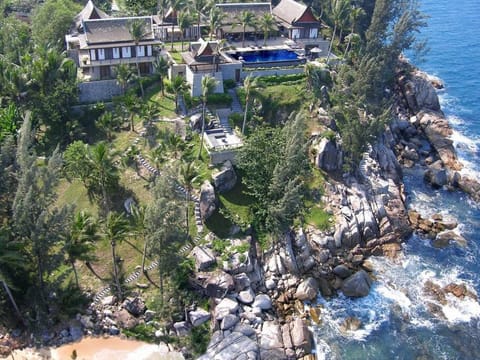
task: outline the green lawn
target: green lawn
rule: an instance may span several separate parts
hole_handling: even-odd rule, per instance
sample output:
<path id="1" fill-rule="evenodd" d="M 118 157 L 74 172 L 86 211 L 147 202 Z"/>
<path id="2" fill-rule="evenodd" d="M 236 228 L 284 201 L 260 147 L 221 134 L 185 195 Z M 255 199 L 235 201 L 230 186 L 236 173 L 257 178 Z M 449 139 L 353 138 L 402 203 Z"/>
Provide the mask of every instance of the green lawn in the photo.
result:
<path id="1" fill-rule="evenodd" d="M 207 228 L 221 238 L 225 238 L 228 237 L 230 228 L 235 224 L 240 226 L 241 229 L 245 230 L 251 223 L 253 219 L 250 213 L 250 206 L 253 202 L 253 198 L 245 192 L 247 190 L 239 178 L 236 185 L 230 192 L 219 195 L 219 209 L 206 223 Z"/>
<path id="2" fill-rule="evenodd" d="M 94 216 L 97 216 L 98 212 L 98 205 L 94 202 L 90 202 L 87 194 L 87 190 L 79 180 L 73 180 L 70 184 L 66 179 L 62 179 L 59 184 L 57 192 L 58 196 L 57 202 L 57 206 L 61 207 L 65 205 L 74 205 L 76 210 L 84 210 L 88 212 Z"/>

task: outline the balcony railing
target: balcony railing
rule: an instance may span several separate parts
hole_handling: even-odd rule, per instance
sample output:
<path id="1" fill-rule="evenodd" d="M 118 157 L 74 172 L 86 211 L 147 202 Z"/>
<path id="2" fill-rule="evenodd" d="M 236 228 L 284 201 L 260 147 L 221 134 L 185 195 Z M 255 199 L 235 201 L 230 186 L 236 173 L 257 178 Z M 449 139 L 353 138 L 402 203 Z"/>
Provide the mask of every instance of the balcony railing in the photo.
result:
<path id="1" fill-rule="evenodd" d="M 156 57 L 154 56 L 144 56 L 142 57 L 138 57 L 124 58 L 114 59 L 96 60 L 92 60 L 88 59 L 87 61 L 81 61 L 80 64 L 81 67 L 102 66 L 112 65 L 127 64 L 132 64 L 149 62 L 153 62 Z"/>

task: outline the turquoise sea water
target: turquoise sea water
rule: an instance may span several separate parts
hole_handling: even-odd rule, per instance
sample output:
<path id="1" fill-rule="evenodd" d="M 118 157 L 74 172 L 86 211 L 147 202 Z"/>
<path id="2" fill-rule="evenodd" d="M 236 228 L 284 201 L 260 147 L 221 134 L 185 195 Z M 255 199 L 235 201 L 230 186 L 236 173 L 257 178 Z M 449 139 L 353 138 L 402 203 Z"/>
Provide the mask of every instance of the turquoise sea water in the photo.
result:
<path id="1" fill-rule="evenodd" d="M 461 193 L 441 190 L 434 191 L 422 183 L 422 172 L 418 169 L 411 169 L 404 174 L 409 207 L 418 209 L 425 215 L 439 212 L 460 222 L 458 230 L 467 240 L 467 247 L 452 245 L 444 249 L 436 249 L 426 240 L 413 236 L 404 246 L 404 256 L 394 261 L 381 258 L 373 258 L 377 280 L 369 296 L 354 300 L 341 297 L 332 301 L 318 300 L 324 305 L 322 325 L 315 328 L 319 359 L 480 359 L 480 303 L 472 298 L 459 299 L 448 295 L 446 304 L 436 304 L 426 296 L 423 290 L 426 280 L 444 286 L 452 282 L 465 284 L 470 291 L 480 296 L 480 208 Z M 480 0 L 422 0 L 421 9 L 430 16 L 429 25 L 420 35 L 428 39 L 430 50 L 423 63 L 417 64 L 425 71 L 442 79 L 446 88 L 439 93 L 442 108 L 455 130 L 453 138 L 461 159 L 466 166 L 463 173 L 480 179 Z M 340 325 L 350 315 L 362 320 L 360 330 L 341 332 Z M 431 313 L 431 304 L 438 306 L 436 314 Z"/>

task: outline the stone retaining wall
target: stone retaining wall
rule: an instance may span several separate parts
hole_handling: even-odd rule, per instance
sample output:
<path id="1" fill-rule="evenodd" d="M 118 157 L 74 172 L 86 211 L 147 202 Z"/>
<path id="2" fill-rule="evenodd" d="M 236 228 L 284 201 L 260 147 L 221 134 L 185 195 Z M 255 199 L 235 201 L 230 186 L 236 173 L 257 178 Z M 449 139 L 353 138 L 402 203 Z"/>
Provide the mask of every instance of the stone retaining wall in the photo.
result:
<path id="1" fill-rule="evenodd" d="M 92 103 L 100 101 L 110 101 L 114 96 L 118 96 L 122 94 L 122 90 L 114 78 L 109 80 L 103 80 L 79 83 L 79 103 Z"/>

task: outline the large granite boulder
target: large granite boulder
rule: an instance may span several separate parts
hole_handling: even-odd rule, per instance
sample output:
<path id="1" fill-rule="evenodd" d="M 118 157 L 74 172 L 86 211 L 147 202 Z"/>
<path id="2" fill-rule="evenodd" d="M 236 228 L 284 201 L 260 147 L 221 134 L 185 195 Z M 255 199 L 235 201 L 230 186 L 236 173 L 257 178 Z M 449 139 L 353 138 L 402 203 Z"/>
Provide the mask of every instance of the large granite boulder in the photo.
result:
<path id="1" fill-rule="evenodd" d="M 317 148 L 317 154 L 316 158 L 315 163 L 317 167 L 326 171 L 335 171 L 341 169 L 342 165 L 342 153 L 335 141 L 330 140 L 326 138 L 322 138 Z"/>
<path id="2" fill-rule="evenodd" d="M 199 131 L 200 133 L 202 126 L 202 114 L 200 113 L 196 113 L 198 114 L 193 114 L 190 118 L 190 127 L 195 131 Z"/>
<path id="3" fill-rule="evenodd" d="M 351 297 L 359 297 L 368 296 L 372 282 L 369 276 L 364 270 L 360 270 L 346 279 L 343 283 L 341 288 L 344 295 Z"/>
<path id="4" fill-rule="evenodd" d="M 201 186 L 200 199 L 200 214 L 203 220 L 207 219 L 214 213 L 217 208 L 217 200 L 213 186 L 210 182 L 206 180 Z"/>
<path id="5" fill-rule="evenodd" d="M 290 325 L 290 336 L 293 344 L 296 349 L 297 357 L 299 358 L 307 354 L 311 353 L 312 349 L 312 341 L 310 332 L 305 322 L 301 318 L 296 318 Z"/>
<path id="6" fill-rule="evenodd" d="M 223 318 L 229 314 L 234 314 L 238 311 L 239 307 L 239 304 L 234 300 L 229 298 L 225 298 L 219 302 L 216 306 L 214 311 L 214 315 L 216 320 L 222 320 Z"/>
<path id="7" fill-rule="evenodd" d="M 306 300 L 311 300 L 315 299 L 317 295 L 319 290 L 319 286 L 317 281 L 313 278 L 310 277 L 300 283 L 297 288 L 295 295 L 295 298 L 303 301 Z"/>
<path id="8" fill-rule="evenodd" d="M 240 332 L 234 331 L 230 333 L 221 331 L 217 331 L 212 335 L 206 354 L 202 355 L 198 360 L 236 360 L 240 359 L 249 360 L 254 360 L 259 359 L 259 347 L 256 342 Z"/>
<path id="9" fill-rule="evenodd" d="M 420 126 L 423 130 L 433 148 L 435 149 L 443 163 L 448 169 L 455 170 L 459 170 L 463 167 L 458 160 L 456 152 L 453 145 L 453 141 L 449 137 L 452 135 L 453 131 L 443 113 L 431 111 L 421 111 L 417 116 L 420 122 Z"/>
<path id="10" fill-rule="evenodd" d="M 426 181 L 432 185 L 432 187 L 436 188 L 440 188 L 448 184 L 448 175 L 446 170 L 444 169 L 439 169 L 441 170 L 430 168 L 425 172 L 424 177 Z"/>
<path id="11" fill-rule="evenodd" d="M 118 310 L 120 311 L 115 312 L 115 324 L 119 326 L 124 329 L 131 329 L 138 325 L 139 321 L 138 319 L 131 314 L 126 310 L 124 309 Z"/>
<path id="12" fill-rule="evenodd" d="M 132 315 L 137 317 L 141 315 L 146 311 L 146 307 L 145 303 L 141 298 L 137 297 L 133 299 L 127 299 L 124 303 L 124 308 Z"/>
<path id="13" fill-rule="evenodd" d="M 404 96 L 410 109 L 415 113 L 423 109 L 427 109 L 435 111 L 440 111 L 440 105 L 436 91 L 430 80 L 428 78 L 425 73 L 420 72 L 416 72 L 411 75 L 410 79 L 403 81 L 403 90 Z"/>
<path id="14" fill-rule="evenodd" d="M 256 307 L 261 309 L 262 310 L 268 310 L 272 308 L 272 302 L 269 296 L 265 294 L 258 294 L 255 298 L 254 302 L 252 306 L 252 307 Z"/>
<path id="15" fill-rule="evenodd" d="M 228 161 L 224 162 L 220 171 L 212 175 L 214 186 L 219 193 L 224 193 L 230 191 L 236 185 L 237 179 L 236 173 L 230 160 L 226 160 Z"/>
<path id="16" fill-rule="evenodd" d="M 283 339 L 281 329 L 279 325 L 272 321 L 264 322 L 262 329 L 260 344 L 261 348 L 266 349 L 279 349 L 283 348 Z"/>
<path id="17" fill-rule="evenodd" d="M 209 312 L 201 308 L 189 312 L 189 315 L 190 321 L 194 327 L 198 326 L 204 323 L 209 320 L 210 320 L 211 316 Z"/>
<path id="18" fill-rule="evenodd" d="M 195 260 L 196 267 L 197 271 L 205 271 L 216 263 L 216 260 L 214 255 L 211 249 L 201 246 L 195 246 L 193 250 L 192 250 L 190 254 Z"/>
<path id="19" fill-rule="evenodd" d="M 210 274 L 206 280 L 204 285 L 206 292 L 209 297 L 222 297 L 227 293 L 235 288 L 235 283 L 233 277 L 229 274 L 222 271 L 217 271 Z"/>

